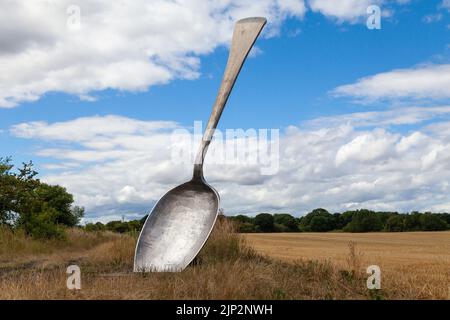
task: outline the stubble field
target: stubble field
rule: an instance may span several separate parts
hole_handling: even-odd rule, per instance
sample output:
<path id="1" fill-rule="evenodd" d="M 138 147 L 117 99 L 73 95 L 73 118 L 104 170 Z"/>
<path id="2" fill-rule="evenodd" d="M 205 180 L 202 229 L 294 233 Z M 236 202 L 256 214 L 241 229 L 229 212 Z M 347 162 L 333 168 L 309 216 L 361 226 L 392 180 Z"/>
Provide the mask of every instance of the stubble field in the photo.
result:
<path id="1" fill-rule="evenodd" d="M 363 271 L 373 264 L 379 266 L 381 271 L 382 288 L 400 298 L 423 298 L 450 299 L 450 232 L 441 232 L 369 233 L 295 233 L 247 234 L 246 238 L 250 245 L 260 253 L 286 262 L 317 260 L 324 263 L 329 262 L 340 268 L 349 268 Z"/>

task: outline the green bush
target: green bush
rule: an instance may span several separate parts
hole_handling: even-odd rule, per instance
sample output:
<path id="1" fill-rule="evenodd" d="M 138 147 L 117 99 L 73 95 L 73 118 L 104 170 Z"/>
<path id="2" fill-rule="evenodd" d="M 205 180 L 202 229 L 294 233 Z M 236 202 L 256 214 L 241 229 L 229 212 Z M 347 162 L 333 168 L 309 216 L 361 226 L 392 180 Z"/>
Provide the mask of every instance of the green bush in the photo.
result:
<path id="1" fill-rule="evenodd" d="M 96 222 L 98 223 L 87 223 L 84 227 L 85 230 L 88 231 L 102 231 L 106 230 L 106 229 L 105 225 L 100 222 Z"/>
<path id="2" fill-rule="evenodd" d="M 62 226 L 57 224 L 56 221 L 58 215 L 58 211 L 52 207 L 46 206 L 42 212 L 32 214 L 30 220 L 22 226 L 26 233 L 37 239 L 51 239 L 49 238 L 63 239 L 65 238 L 64 229 Z"/>

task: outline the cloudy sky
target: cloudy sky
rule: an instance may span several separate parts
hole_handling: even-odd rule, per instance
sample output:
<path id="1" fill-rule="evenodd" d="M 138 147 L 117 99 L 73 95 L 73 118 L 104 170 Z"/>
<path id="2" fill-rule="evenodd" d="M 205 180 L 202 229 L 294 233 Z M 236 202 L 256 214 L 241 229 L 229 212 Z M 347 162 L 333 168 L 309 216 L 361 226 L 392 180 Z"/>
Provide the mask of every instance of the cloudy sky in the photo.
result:
<path id="1" fill-rule="evenodd" d="M 417 210 L 450 211 L 450 28 L 450 0 L 272 0 L 250 1 L 225 0 L 127 1 L 82 0 L 60 1 L 45 0 L 21 1 L 0 0 L 0 156 L 12 156 L 15 163 L 34 160 L 42 180 L 64 186 L 75 195 L 76 203 L 86 208 L 88 220 L 106 221 L 124 216 L 130 219 L 143 216 L 166 191 L 190 178 L 192 165 L 174 161 L 173 147 L 183 142 L 174 132 L 193 132 L 194 122 L 208 119 L 225 66 L 234 22 L 247 16 L 265 16 L 268 23 L 243 69 L 220 122 L 219 129 L 279 129 L 279 169 L 272 174 L 261 174 L 262 163 L 222 163 L 215 161 L 214 144 L 205 166 L 205 178 L 219 191 L 225 213 L 289 212 L 299 216 L 319 206 L 334 211 L 361 208 L 406 211 Z M 367 9 L 371 4 L 381 7 L 381 29 L 369 29 Z"/>

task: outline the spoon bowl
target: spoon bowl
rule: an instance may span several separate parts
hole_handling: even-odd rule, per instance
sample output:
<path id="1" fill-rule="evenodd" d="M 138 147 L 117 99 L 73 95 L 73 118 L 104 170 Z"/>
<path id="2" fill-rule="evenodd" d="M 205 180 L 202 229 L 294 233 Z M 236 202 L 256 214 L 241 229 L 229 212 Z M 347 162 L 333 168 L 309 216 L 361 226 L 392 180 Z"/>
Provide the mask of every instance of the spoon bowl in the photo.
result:
<path id="1" fill-rule="evenodd" d="M 136 249 L 135 266 L 135 271 L 165 271 L 170 272 L 183 270 L 195 257 L 203 246 L 211 231 L 217 217 L 219 206 L 219 197 L 217 192 L 205 182 L 193 179 L 169 191 L 158 201 L 146 222 L 146 232 L 141 235 Z"/>

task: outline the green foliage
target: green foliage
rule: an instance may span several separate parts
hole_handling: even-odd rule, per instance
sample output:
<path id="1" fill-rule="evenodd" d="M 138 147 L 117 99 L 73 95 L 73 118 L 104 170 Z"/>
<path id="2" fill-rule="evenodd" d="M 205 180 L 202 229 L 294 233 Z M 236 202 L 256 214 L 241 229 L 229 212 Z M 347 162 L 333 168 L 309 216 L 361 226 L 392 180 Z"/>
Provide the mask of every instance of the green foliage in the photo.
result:
<path id="1" fill-rule="evenodd" d="M 445 230 L 449 227 L 448 226 L 445 220 L 442 219 L 438 216 L 430 213 L 426 213 L 426 214 L 421 215 L 419 219 L 422 228 L 421 229 L 425 231 L 441 231 Z"/>
<path id="2" fill-rule="evenodd" d="M 62 226 L 56 223 L 59 213 L 56 209 L 48 205 L 44 205 L 41 211 L 34 213 L 30 215 L 28 220 L 22 223 L 22 227 L 26 233 L 37 239 L 46 239 L 53 238 L 64 239 L 64 230 Z"/>
<path id="3" fill-rule="evenodd" d="M 351 222 L 344 227 L 344 231 L 351 232 L 366 232 L 381 231 L 383 228 L 382 222 L 379 215 L 375 212 L 370 210 L 362 209 L 358 210 L 353 214 Z"/>
<path id="4" fill-rule="evenodd" d="M 245 222 L 238 224 L 237 228 L 239 232 L 244 233 L 252 233 L 259 232 L 261 231 L 259 227 L 251 222 Z"/>
<path id="5" fill-rule="evenodd" d="M 286 226 L 282 224 L 274 223 L 274 230 L 272 231 L 277 232 L 291 232 L 291 230 Z"/>
<path id="6" fill-rule="evenodd" d="M 270 214 L 266 213 L 262 213 L 255 216 L 254 221 L 255 225 L 259 227 L 262 232 L 273 232 L 274 230 L 274 217 Z"/>
<path id="7" fill-rule="evenodd" d="M 237 216 L 233 216 L 232 219 L 233 221 L 241 223 L 253 223 L 253 218 L 250 217 L 245 215 L 235 215 Z"/>
<path id="8" fill-rule="evenodd" d="M 349 223 L 350 223 L 352 219 L 355 212 L 353 211 L 346 211 L 341 214 L 337 213 L 334 214 L 334 218 L 336 227 L 336 229 L 341 230 Z"/>
<path id="9" fill-rule="evenodd" d="M 410 214 L 405 216 L 405 222 L 404 220 L 405 230 L 410 231 L 419 231 L 421 230 L 421 226 L 420 217 L 422 214 L 418 212 L 414 211 Z"/>
<path id="10" fill-rule="evenodd" d="M 314 232 L 322 232 L 334 230 L 336 225 L 335 222 L 335 217 L 326 210 L 321 208 L 315 209 L 302 218 L 300 222 L 300 230 L 307 232 L 311 231 Z"/>
<path id="11" fill-rule="evenodd" d="M 121 233 L 125 233 L 129 231 L 128 223 L 120 221 L 111 221 L 106 224 L 106 229 L 111 231 Z"/>
<path id="12" fill-rule="evenodd" d="M 99 222 L 95 223 L 88 223 L 84 226 L 84 230 L 93 232 L 98 231 L 104 231 L 106 230 L 119 233 L 123 233 L 138 232 L 142 229 L 145 219 L 139 219 L 141 220 L 123 221 L 111 221 L 105 224 Z"/>
<path id="13" fill-rule="evenodd" d="M 387 219 L 386 224 L 385 230 L 391 232 L 401 232 L 405 230 L 405 217 L 401 215 L 392 215 Z"/>
<path id="14" fill-rule="evenodd" d="M 299 231 L 298 224 L 298 219 L 289 214 L 275 214 L 273 215 L 274 219 L 274 223 L 280 226 L 283 231 L 280 232 L 294 232 Z"/>
<path id="15" fill-rule="evenodd" d="M 365 209 L 331 214 L 323 208 L 319 208 L 314 210 L 302 217 L 296 218 L 289 214 L 273 214 L 270 220 L 271 215 L 266 213 L 260 214 L 253 218 L 245 215 L 232 216 L 227 218 L 235 223 L 238 232 L 244 233 L 263 232 L 320 232 L 335 231 L 358 232 L 372 232 L 381 231 L 394 232 L 417 231 L 438 231 L 450 229 L 450 214 L 446 213 L 428 213 L 412 212 L 409 214 L 403 214 L 396 212 L 377 212 Z"/>
<path id="16" fill-rule="evenodd" d="M 314 216 L 311 220 L 309 227 L 310 231 L 315 232 L 324 232 L 329 231 L 334 229 L 333 225 L 333 221 L 331 217 L 319 216 Z"/>
<path id="17" fill-rule="evenodd" d="M 43 183 L 36 177 L 37 173 L 33 168 L 33 162 L 23 163 L 22 167 L 14 173 L 10 158 L 0 158 L 0 225 L 9 227 L 15 229 L 22 229 L 28 234 L 37 238 L 63 238 L 65 226 L 71 227 L 77 225 L 84 214 L 84 209 L 79 207 L 73 207 L 73 196 L 68 193 L 66 189 L 60 186 L 53 186 Z"/>
<path id="18" fill-rule="evenodd" d="M 97 231 L 102 231 L 106 230 L 106 226 L 100 222 L 96 222 L 98 223 L 87 223 L 84 227 L 85 230 L 88 231 L 92 232 Z"/>
<path id="19" fill-rule="evenodd" d="M 18 214 L 31 209 L 31 200 L 33 197 L 33 193 L 40 182 L 34 178 L 37 173 L 32 169 L 33 163 L 23 163 L 23 167 L 18 169 L 18 172 L 11 171 L 14 167 L 11 162 L 11 158 L 0 158 L 0 225 L 6 225 L 13 226 Z"/>

